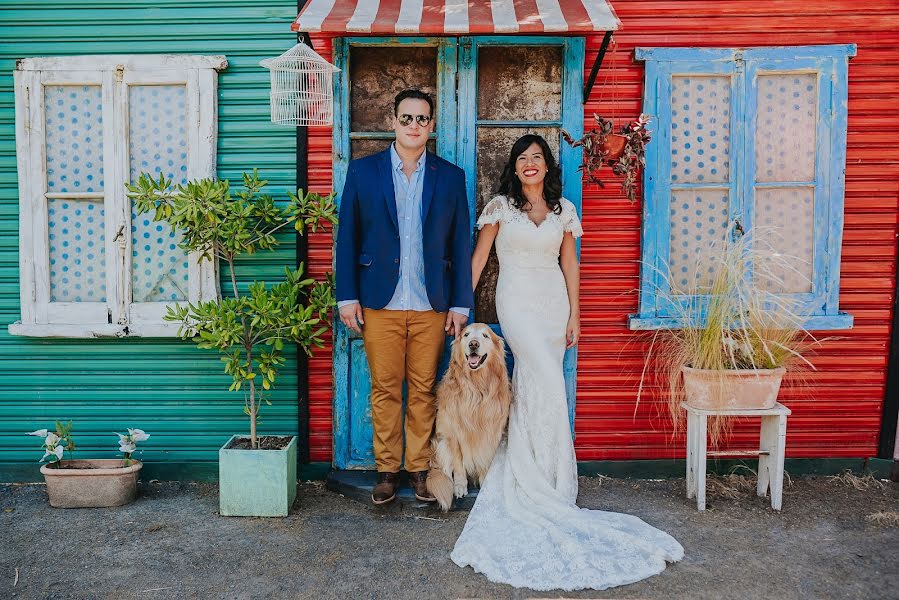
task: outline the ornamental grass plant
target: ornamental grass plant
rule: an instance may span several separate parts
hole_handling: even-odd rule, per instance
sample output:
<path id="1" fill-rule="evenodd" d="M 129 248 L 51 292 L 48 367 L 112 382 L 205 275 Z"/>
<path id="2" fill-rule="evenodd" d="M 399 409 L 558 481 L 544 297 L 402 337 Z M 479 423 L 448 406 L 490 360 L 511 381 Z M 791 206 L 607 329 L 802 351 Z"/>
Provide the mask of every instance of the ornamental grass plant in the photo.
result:
<path id="1" fill-rule="evenodd" d="M 676 434 L 682 431 L 686 416 L 680 404 L 686 401 L 683 367 L 717 372 L 718 396 L 733 396 L 731 386 L 738 385 L 727 373 L 739 370 L 757 371 L 782 368 L 793 375 L 794 384 L 802 373 L 814 368 L 808 357 L 819 342 L 804 326 L 808 313 L 800 294 L 783 294 L 787 274 L 794 280 L 803 272 L 799 258 L 779 252 L 778 234 L 776 230 L 760 228 L 744 233 L 732 225 L 721 242 L 710 244 L 697 259 L 693 277 L 686 286 L 678 286 L 669 273 L 661 273 L 662 286 L 656 292 L 659 301 L 675 311 L 668 323 L 650 334 L 647 362 L 642 373 L 638 393 L 638 403 L 650 372 L 659 373 L 664 390 L 665 404 Z M 710 444 L 715 447 L 729 435 L 730 418 L 710 418 L 709 435 Z"/>

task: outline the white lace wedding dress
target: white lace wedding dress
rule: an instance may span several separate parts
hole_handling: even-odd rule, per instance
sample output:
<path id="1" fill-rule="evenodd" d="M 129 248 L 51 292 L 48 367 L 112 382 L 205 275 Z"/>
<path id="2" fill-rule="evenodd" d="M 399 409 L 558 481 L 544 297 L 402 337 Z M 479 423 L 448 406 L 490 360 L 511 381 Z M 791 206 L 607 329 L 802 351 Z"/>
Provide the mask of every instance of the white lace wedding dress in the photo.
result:
<path id="1" fill-rule="evenodd" d="M 470 566 L 492 581 L 537 590 L 603 589 L 640 580 L 664 571 L 667 562 L 682 559 L 684 549 L 674 538 L 631 515 L 578 508 L 575 503 L 578 489 L 576 461 L 569 422 L 563 368 L 566 328 L 570 310 L 564 278 L 558 260 L 564 232 L 583 235 L 574 205 L 563 198 L 561 215 L 551 214 L 538 226 L 501 196 L 493 199 L 484 209 L 477 225 L 501 223 L 495 243 L 500 265 L 496 296 L 496 307 L 503 334 L 516 360 L 512 382 L 514 395 L 506 440 L 501 444 L 450 558 L 461 567 Z"/>

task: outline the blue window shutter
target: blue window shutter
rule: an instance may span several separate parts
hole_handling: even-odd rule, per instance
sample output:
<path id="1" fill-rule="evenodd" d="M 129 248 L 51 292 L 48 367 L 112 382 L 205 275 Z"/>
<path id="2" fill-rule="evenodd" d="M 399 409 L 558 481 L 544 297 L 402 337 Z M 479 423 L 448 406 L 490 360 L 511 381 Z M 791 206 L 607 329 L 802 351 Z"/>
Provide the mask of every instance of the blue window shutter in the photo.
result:
<path id="1" fill-rule="evenodd" d="M 851 327 L 852 317 L 838 310 L 839 258 L 842 237 L 847 101 L 847 65 L 856 48 L 852 45 L 739 50 L 654 48 L 637 50 L 637 59 L 646 61 L 644 111 L 655 117 L 654 138 L 647 151 L 644 178 L 644 216 L 642 236 L 641 290 L 639 312 L 629 320 L 632 330 L 675 326 L 685 307 L 702 311 L 702 297 L 675 296 L 671 293 L 688 261 L 696 261 L 687 245 L 706 243 L 699 235 L 717 235 L 708 223 L 699 223 L 699 215 L 709 208 L 710 189 L 727 190 L 728 224 L 738 223 L 747 230 L 758 222 L 778 225 L 806 222 L 810 228 L 808 246 L 800 248 L 808 255 L 810 285 L 794 284 L 789 293 L 802 302 L 811 316 L 806 325 L 814 329 L 840 329 Z M 702 174 L 684 182 L 684 139 L 701 146 L 702 157 L 690 156 L 691 161 L 722 161 L 709 139 L 699 140 L 696 131 L 684 137 L 685 118 L 679 111 L 702 116 L 692 103 L 702 94 L 684 92 L 684 104 L 679 103 L 684 82 L 699 87 L 689 77 L 712 77 L 717 74 L 731 78 L 729 159 L 727 180 L 704 181 Z M 766 164 L 756 165 L 758 135 L 774 137 L 790 126 L 784 119 L 798 122 L 799 131 L 790 132 L 788 141 L 813 129 L 807 138 L 795 138 L 809 148 L 759 148 Z M 784 251 L 794 250 L 799 238 L 804 244 L 806 233 L 787 231 Z M 695 199 L 678 207 L 673 198 Z M 676 238 L 689 230 L 693 242 Z M 765 91 L 776 83 L 778 96 Z M 796 212 L 780 216 L 789 207 Z M 723 206 L 722 198 L 713 198 L 719 205 Z M 673 296 L 680 306 L 671 306 Z M 814 214 L 808 207 L 813 198 Z"/>
<path id="2" fill-rule="evenodd" d="M 652 115 L 653 140 L 647 148 L 644 182 L 644 216 L 642 234 L 641 290 L 639 319 L 663 319 L 669 322 L 688 306 L 701 306 L 701 299 L 672 293 L 686 275 L 679 270 L 695 263 L 695 251 L 708 241 L 708 235 L 723 235 L 729 223 L 740 217 L 737 164 L 732 159 L 737 141 L 731 133 L 738 129 L 739 83 L 732 51 L 700 51 L 706 60 L 689 60 L 688 49 L 664 54 L 663 60 L 649 60 L 646 65 L 646 82 L 643 112 Z M 704 110 L 712 87 L 728 99 L 711 115 Z M 697 115 L 710 127 L 710 119 L 717 122 L 717 130 L 698 130 Z M 708 205 L 713 196 L 717 204 L 714 224 L 709 222 Z M 700 224 L 693 216 L 701 210 L 702 229 L 695 228 Z M 671 300 L 676 297 L 680 306 L 674 306 Z M 671 273 L 672 258 L 677 268 Z M 672 248 L 672 236 L 678 247 Z M 672 222 L 673 213 L 678 221 Z"/>

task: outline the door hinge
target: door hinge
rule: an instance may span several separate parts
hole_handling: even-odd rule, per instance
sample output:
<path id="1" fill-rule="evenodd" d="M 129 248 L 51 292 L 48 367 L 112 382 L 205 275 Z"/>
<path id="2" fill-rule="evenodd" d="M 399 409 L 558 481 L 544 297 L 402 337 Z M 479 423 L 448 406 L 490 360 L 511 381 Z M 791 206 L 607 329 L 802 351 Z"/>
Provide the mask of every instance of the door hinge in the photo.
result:
<path id="1" fill-rule="evenodd" d="M 743 73 L 744 69 L 745 62 L 743 52 L 739 51 L 734 53 L 734 57 L 735 69 L 737 73 Z"/>

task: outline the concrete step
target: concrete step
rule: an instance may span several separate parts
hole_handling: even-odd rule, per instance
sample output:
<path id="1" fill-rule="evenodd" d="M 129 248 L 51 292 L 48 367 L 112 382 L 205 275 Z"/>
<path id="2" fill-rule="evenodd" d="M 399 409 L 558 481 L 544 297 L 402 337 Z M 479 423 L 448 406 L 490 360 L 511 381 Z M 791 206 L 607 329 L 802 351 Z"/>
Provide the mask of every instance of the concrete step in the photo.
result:
<path id="1" fill-rule="evenodd" d="M 349 470 L 331 470 L 326 479 L 326 487 L 332 491 L 366 504 L 372 504 L 371 495 L 373 488 L 377 481 L 377 471 Z M 436 503 L 427 503 L 417 500 L 408 483 L 408 476 L 403 470 L 400 474 L 400 485 L 395 502 L 419 508 L 437 507 Z M 473 506 L 477 493 L 477 488 L 470 487 L 468 495 L 462 498 L 455 499 L 453 510 L 468 510 Z"/>

